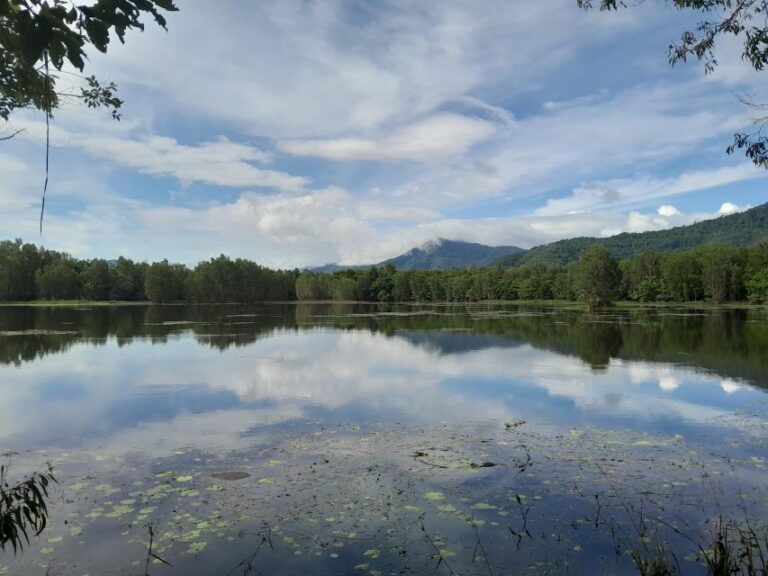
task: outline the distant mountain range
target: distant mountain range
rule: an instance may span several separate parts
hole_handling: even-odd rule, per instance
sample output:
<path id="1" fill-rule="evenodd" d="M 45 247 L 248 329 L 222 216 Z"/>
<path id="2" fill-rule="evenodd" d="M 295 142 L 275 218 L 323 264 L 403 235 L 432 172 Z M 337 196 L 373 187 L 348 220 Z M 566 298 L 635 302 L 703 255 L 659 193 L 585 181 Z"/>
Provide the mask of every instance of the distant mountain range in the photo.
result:
<path id="1" fill-rule="evenodd" d="M 596 238 L 582 237 L 558 241 L 549 244 L 538 246 L 526 251 L 501 258 L 496 264 L 515 266 L 538 264 L 565 264 L 577 259 L 582 250 L 594 243 L 603 244 L 616 259 L 628 258 L 649 250 L 660 252 L 672 252 L 689 250 L 708 245 L 724 244 L 739 247 L 747 247 L 762 242 L 768 242 L 768 203 L 743 212 L 670 229 L 640 233 L 625 233 L 605 238 Z"/>
<path id="2" fill-rule="evenodd" d="M 381 262 L 375 265 L 380 266 L 392 263 L 398 270 L 431 270 L 457 268 L 480 267 L 490 265 L 502 258 L 523 252 L 522 248 L 511 246 L 500 246 L 494 247 L 476 243 L 448 240 L 442 238 L 424 244 L 420 247 L 414 248 L 399 256 Z M 370 266 L 342 266 L 335 264 L 330 264 L 312 269 L 317 272 L 333 272 L 345 269 L 362 269 Z"/>
<path id="3" fill-rule="evenodd" d="M 500 246 L 494 247 L 481 244 L 442 239 L 438 239 L 411 250 L 397 257 L 383 261 L 381 265 L 392 264 L 399 270 L 430 270 L 455 268 L 480 267 L 490 265 L 502 258 L 509 257 L 524 252 L 524 249 L 513 246 Z"/>
<path id="4" fill-rule="evenodd" d="M 400 270 L 429 270 L 476 267 L 492 265 L 517 266 L 537 264 L 565 264 L 577 259 L 582 250 L 594 243 L 603 244 L 615 258 L 622 259 L 634 256 L 648 250 L 667 252 L 690 250 L 704 245 L 725 244 L 740 247 L 751 246 L 760 242 L 768 242 L 768 203 L 743 212 L 666 230 L 640 233 L 624 233 L 606 238 L 581 237 L 563 240 L 525 250 L 514 246 L 504 246 L 492 247 L 481 244 L 441 239 L 424 244 L 401 255 L 376 264 L 382 266 L 390 263 Z M 370 266 L 341 266 L 334 263 L 312 269 L 313 271 L 330 273 L 348 268 L 363 269 Z"/>

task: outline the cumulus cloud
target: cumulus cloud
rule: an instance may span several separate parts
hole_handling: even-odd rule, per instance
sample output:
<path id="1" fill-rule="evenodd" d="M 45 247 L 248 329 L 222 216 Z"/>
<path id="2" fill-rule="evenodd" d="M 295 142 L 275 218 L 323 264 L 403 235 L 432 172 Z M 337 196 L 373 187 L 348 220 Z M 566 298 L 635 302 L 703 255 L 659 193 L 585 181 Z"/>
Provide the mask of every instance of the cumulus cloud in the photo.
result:
<path id="1" fill-rule="evenodd" d="M 681 214 L 678 209 L 671 205 L 661 205 L 657 210 L 657 215 L 664 217 L 669 217 L 676 216 Z"/>
<path id="2" fill-rule="evenodd" d="M 667 229 L 674 227 L 688 225 L 698 222 L 736 213 L 748 209 L 739 207 L 732 203 L 726 201 L 717 212 L 712 213 L 702 212 L 684 213 L 670 205 L 663 205 L 658 208 L 655 214 L 649 214 L 633 211 L 628 214 L 625 226 L 617 231 L 612 230 L 611 234 L 623 231 L 636 232 L 643 232 Z"/>
<path id="3" fill-rule="evenodd" d="M 722 215 L 729 215 L 744 211 L 750 208 L 750 206 L 741 207 L 731 202 L 724 202 L 721 206 L 718 212 Z"/>
<path id="4" fill-rule="evenodd" d="M 744 387 L 736 381 L 730 378 L 726 378 L 721 381 L 720 385 L 723 391 L 727 394 L 732 394 L 740 390 Z"/>

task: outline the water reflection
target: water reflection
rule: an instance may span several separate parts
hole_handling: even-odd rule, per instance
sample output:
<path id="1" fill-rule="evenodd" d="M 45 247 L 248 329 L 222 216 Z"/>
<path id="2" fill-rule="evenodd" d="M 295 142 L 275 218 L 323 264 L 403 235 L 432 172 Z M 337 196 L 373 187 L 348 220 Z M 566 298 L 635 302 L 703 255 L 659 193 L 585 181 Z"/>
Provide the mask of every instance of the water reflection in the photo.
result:
<path id="1" fill-rule="evenodd" d="M 235 445 L 253 427 L 295 420 L 409 422 L 505 421 L 521 417 L 564 425 L 635 426 L 651 432 L 692 434 L 692 427 L 739 426 L 735 413 L 767 414 L 768 328 L 763 311 L 722 310 L 693 314 L 676 311 L 630 312 L 595 318 L 572 311 L 491 306 L 451 307 L 384 307 L 303 304 L 247 307 L 149 307 L 74 309 L 8 308 L 0 310 L 0 353 L 5 366 L 0 367 L 0 444 L 9 447 L 107 445 L 118 451 L 149 445 L 177 445 L 183 435 L 188 445 Z"/>
<path id="2" fill-rule="evenodd" d="M 765 445 L 768 414 L 768 316 L 760 310 L 628 311 L 590 318 L 577 311 L 494 306 L 259 305 L 250 306 L 96 308 L 91 310 L 0 308 L 0 447 L 23 452 L 13 462 L 18 472 L 33 470 L 52 459 L 62 480 L 63 497 L 54 501 L 52 527 L 20 558 L 0 557 L 0 573 L 135 574 L 146 555 L 146 522 L 156 524 L 159 548 L 180 574 L 222 574 L 255 549 L 266 530 L 275 540 L 259 566 L 263 573 L 343 573 L 434 572 L 435 552 L 419 528 L 420 522 L 442 542 L 461 574 L 490 574 L 477 560 L 476 539 L 482 536 L 494 573 L 632 573 L 631 559 L 613 550 L 636 539 L 629 516 L 641 508 L 683 559 L 697 552 L 669 526 L 680 524 L 701 535 L 717 513 L 740 514 L 746 501 L 756 520 L 766 519 Z M 211 476 L 226 470 L 248 474 L 243 481 L 228 483 Z M 515 536 L 524 509 L 531 536 L 522 543 Z M 692 560 L 684 573 L 698 573 Z"/>

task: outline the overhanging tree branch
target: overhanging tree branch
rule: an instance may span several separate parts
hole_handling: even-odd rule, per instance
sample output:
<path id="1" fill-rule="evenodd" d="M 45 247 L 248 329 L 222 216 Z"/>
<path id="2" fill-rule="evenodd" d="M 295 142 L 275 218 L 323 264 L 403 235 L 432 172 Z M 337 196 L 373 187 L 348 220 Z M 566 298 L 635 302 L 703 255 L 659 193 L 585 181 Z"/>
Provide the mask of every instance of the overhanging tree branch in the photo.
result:
<path id="1" fill-rule="evenodd" d="M 738 38 L 743 41 L 742 59 L 750 64 L 755 71 L 763 71 L 768 65 L 768 0 L 667 0 L 666 4 L 681 10 L 696 11 L 709 16 L 696 25 L 694 29 L 682 31 L 679 43 L 669 45 L 667 52 L 671 66 L 681 61 L 686 62 L 691 56 L 703 63 L 706 74 L 711 73 L 718 64 L 715 54 L 715 46 L 719 38 L 728 35 Z M 737 133 L 726 151 L 731 154 L 740 149 L 758 166 L 768 169 L 768 138 L 762 134 L 768 119 L 765 114 L 755 120 L 756 129 L 751 133 Z M 600 10 L 611 11 L 643 4 L 644 0 L 629 1 L 615 0 L 576 0 L 577 6 L 586 10 L 599 6 Z M 765 106 L 749 104 L 754 109 L 767 110 Z"/>

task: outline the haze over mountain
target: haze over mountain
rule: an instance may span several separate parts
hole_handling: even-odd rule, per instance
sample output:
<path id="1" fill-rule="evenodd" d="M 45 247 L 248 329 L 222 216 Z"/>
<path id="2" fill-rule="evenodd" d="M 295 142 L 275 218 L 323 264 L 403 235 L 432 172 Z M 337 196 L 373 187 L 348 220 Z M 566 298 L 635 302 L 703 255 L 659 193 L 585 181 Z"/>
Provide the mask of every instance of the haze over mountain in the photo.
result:
<path id="1" fill-rule="evenodd" d="M 482 244 L 450 240 L 439 238 L 435 241 L 428 242 L 397 257 L 386 260 L 382 264 L 393 264 L 397 268 L 403 270 L 413 269 L 424 270 L 463 268 L 474 266 L 480 267 L 489 265 L 504 257 L 511 257 L 525 251 L 524 249 L 514 246 L 488 246 Z"/>
<path id="2" fill-rule="evenodd" d="M 582 250 L 594 243 L 604 244 L 617 260 L 627 258 L 649 250 L 668 252 L 688 250 L 706 245 L 723 244 L 740 247 L 745 247 L 768 241 L 768 203 L 739 213 L 664 230 L 636 233 L 624 233 L 604 238 L 582 237 L 561 240 L 526 250 L 515 246 L 488 246 L 481 244 L 439 238 L 398 256 L 375 264 L 381 266 L 392 263 L 398 270 L 432 270 L 456 268 L 481 267 L 492 265 L 517 266 L 533 264 L 564 264 L 576 260 Z M 312 269 L 313 271 L 330 273 L 340 270 L 366 268 L 371 265 L 349 266 L 330 264 Z"/>
<path id="3" fill-rule="evenodd" d="M 515 246 L 489 246 L 481 244 L 439 238 L 424 244 L 396 257 L 379 262 L 376 266 L 392 264 L 399 270 L 431 270 L 488 266 L 503 257 L 517 255 L 525 250 Z M 312 269 L 319 272 L 333 272 L 351 267 L 334 264 L 329 264 Z M 350 268 L 365 268 L 369 266 L 354 266 Z"/>
<path id="4" fill-rule="evenodd" d="M 725 244 L 740 247 L 751 246 L 761 242 L 768 242 L 768 202 L 746 211 L 671 229 L 638 233 L 624 233 L 605 238 L 581 237 L 563 240 L 535 247 L 529 250 L 500 258 L 497 263 L 502 265 L 515 266 L 534 264 L 565 264 L 577 259 L 581 251 L 591 244 L 598 243 L 604 245 L 616 259 L 621 259 L 631 257 L 648 250 L 660 252 L 673 252 L 693 249 L 705 245 Z"/>

